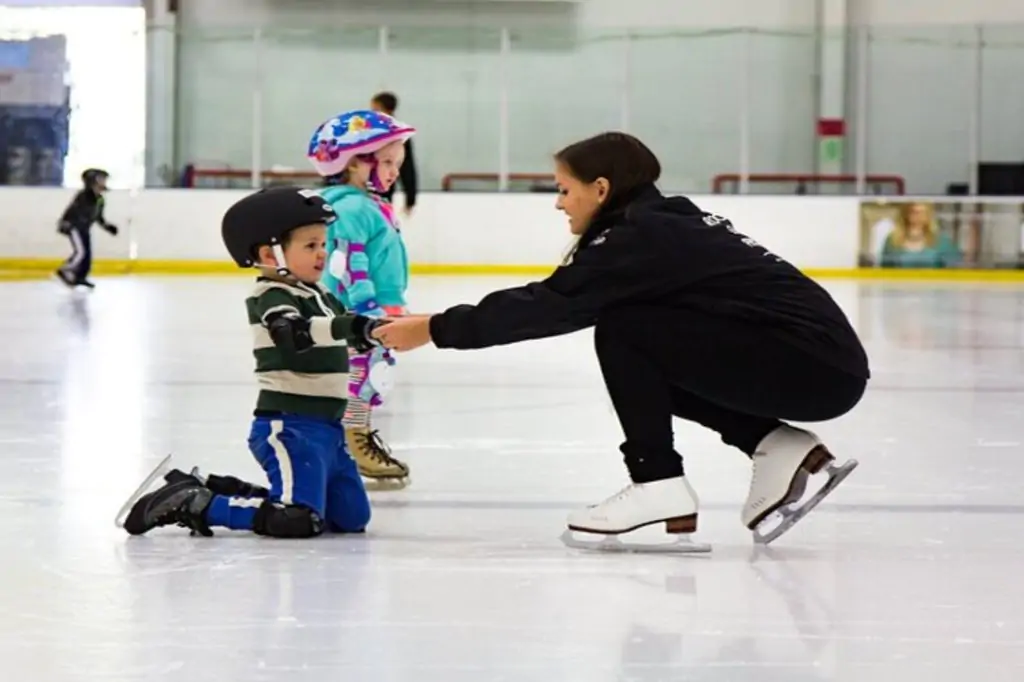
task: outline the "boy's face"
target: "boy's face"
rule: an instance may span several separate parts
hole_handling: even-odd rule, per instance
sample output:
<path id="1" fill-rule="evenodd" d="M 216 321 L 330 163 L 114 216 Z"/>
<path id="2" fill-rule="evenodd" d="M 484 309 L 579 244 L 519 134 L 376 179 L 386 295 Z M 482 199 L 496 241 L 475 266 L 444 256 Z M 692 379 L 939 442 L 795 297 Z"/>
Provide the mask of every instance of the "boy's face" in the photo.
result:
<path id="1" fill-rule="evenodd" d="M 294 229 L 284 250 L 286 264 L 293 277 L 307 284 L 314 284 L 319 281 L 325 267 L 326 255 L 325 243 L 326 239 L 326 226 L 322 224 L 312 224 Z M 270 247 L 262 246 L 259 251 L 261 265 L 272 268 L 278 265 Z"/>

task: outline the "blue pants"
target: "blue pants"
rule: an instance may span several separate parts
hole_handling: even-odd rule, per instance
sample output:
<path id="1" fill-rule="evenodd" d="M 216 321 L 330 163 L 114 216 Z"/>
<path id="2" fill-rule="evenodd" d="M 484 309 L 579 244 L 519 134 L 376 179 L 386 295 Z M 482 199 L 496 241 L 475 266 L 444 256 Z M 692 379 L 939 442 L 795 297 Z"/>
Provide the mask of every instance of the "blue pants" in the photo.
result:
<path id="1" fill-rule="evenodd" d="M 285 415 L 277 418 L 257 417 L 253 421 L 249 438 L 250 450 L 266 473 L 270 483 L 270 501 L 305 507 L 316 512 L 331 532 L 362 532 L 370 520 L 370 502 L 356 465 L 346 448 L 344 431 L 340 422 L 294 415 Z M 263 500 L 221 496 L 215 496 L 207 510 L 208 525 L 240 530 L 252 530 L 254 517 Z"/>

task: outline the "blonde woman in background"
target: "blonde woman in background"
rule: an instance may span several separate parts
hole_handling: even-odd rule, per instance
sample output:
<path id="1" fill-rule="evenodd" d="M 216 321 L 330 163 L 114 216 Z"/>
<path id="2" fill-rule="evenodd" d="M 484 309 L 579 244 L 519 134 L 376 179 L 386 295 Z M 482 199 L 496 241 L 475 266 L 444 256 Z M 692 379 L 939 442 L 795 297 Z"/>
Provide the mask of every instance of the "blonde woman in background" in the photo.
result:
<path id="1" fill-rule="evenodd" d="M 958 247 L 949 237 L 940 233 L 932 204 L 915 202 L 901 205 L 897 222 L 883 245 L 880 262 L 883 267 L 918 268 L 939 268 L 957 265 L 961 260 L 962 256 Z"/>

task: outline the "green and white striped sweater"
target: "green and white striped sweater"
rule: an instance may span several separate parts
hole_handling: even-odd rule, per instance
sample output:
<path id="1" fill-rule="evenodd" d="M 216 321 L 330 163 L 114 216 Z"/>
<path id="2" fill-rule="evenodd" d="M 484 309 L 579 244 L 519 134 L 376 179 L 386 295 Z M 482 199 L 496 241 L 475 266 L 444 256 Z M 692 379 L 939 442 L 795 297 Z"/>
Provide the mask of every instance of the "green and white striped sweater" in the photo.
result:
<path id="1" fill-rule="evenodd" d="M 260 276 L 254 290 L 246 302 L 254 342 L 255 372 L 260 388 L 256 410 L 341 419 L 345 412 L 348 394 L 349 360 L 346 341 L 351 338 L 354 315 L 346 311 L 340 301 L 319 284 L 290 283 Z M 302 353 L 284 351 L 274 345 L 266 325 L 266 318 L 276 312 L 296 312 L 310 321 L 310 332 L 316 346 Z"/>

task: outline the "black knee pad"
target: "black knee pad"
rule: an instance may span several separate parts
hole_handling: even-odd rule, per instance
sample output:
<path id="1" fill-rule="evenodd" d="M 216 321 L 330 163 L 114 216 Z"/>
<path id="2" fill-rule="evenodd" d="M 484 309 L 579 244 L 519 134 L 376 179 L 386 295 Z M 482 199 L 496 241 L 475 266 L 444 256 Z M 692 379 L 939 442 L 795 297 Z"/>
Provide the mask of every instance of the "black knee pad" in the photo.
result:
<path id="1" fill-rule="evenodd" d="M 315 537 L 324 532 L 324 522 L 316 512 L 305 507 L 271 502 L 267 499 L 258 509 L 254 518 L 253 529 L 254 533 L 270 537 L 286 539 L 295 539 Z"/>

